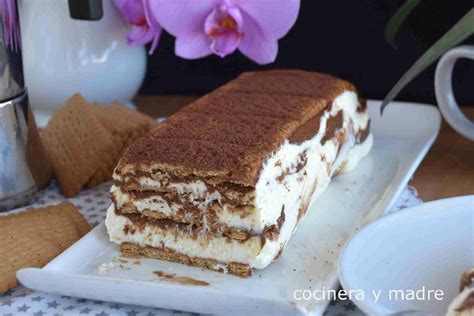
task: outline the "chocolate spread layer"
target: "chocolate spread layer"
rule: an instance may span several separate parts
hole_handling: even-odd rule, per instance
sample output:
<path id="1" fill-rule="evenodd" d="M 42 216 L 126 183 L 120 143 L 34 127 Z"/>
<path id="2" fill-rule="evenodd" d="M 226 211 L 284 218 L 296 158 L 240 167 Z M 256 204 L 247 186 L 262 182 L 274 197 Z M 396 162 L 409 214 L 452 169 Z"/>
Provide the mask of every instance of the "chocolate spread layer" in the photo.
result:
<path id="1" fill-rule="evenodd" d="M 299 144 L 314 137 L 318 132 L 320 127 L 321 119 L 324 112 L 321 112 L 314 116 L 308 120 L 302 125 L 297 128 L 288 139 L 290 143 Z M 326 106 L 326 111 L 329 106 Z"/>
<path id="2" fill-rule="evenodd" d="M 356 138 L 356 142 L 359 144 L 365 141 L 370 133 L 370 127 L 371 121 L 369 120 L 366 128 L 358 131 L 355 138 Z"/>
<path id="3" fill-rule="evenodd" d="M 122 213 L 135 213 L 150 217 L 157 219 L 169 219 L 179 223 L 201 225 L 201 223 L 207 223 L 211 230 L 218 231 L 226 230 L 226 226 L 220 222 L 217 214 L 221 211 L 221 207 L 217 203 L 213 203 L 203 210 L 189 203 L 182 206 L 180 209 L 168 214 L 157 211 L 146 209 L 139 211 L 136 208 L 132 203 L 126 203 L 119 206 L 115 204 L 117 210 Z M 234 213 L 242 219 L 251 215 L 254 211 L 247 208 L 236 208 Z"/>
<path id="4" fill-rule="evenodd" d="M 173 220 L 165 218 L 156 218 L 137 213 L 128 213 L 115 210 L 115 214 L 126 217 L 133 223 L 133 226 L 125 225 L 124 230 L 124 234 L 134 234 L 136 231 L 143 232 L 147 225 L 158 227 L 167 231 L 186 233 L 190 235 L 193 239 L 197 239 L 198 235 L 203 234 L 207 235 L 208 238 L 221 237 L 225 237 L 231 240 L 236 240 L 240 242 L 246 242 L 249 238 L 260 235 L 240 229 L 220 224 L 213 229 L 210 227 L 205 227 L 201 224 L 189 224 L 177 222 Z M 282 214 L 276 224 L 265 228 L 260 236 L 263 238 L 274 238 L 279 235 L 279 230 L 284 220 L 284 213 L 282 209 Z"/>
<path id="5" fill-rule="evenodd" d="M 336 137 L 336 131 L 337 131 L 343 127 L 343 113 L 344 112 L 340 111 L 336 114 L 336 116 L 331 117 L 327 120 L 326 131 L 326 132 L 321 140 L 321 144 L 324 145 L 327 141 Z"/>
<path id="6" fill-rule="evenodd" d="M 135 196 L 134 201 L 156 196 L 160 196 L 169 203 L 175 203 L 181 204 L 191 201 L 196 204 L 204 203 L 207 199 L 203 196 L 198 198 L 190 193 L 179 193 L 173 189 L 165 188 L 156 190 L 149 187 L 145 187 L 131 183 L 125 183 L 118 181 L 114 181 L 114 185 L 120 188 L 124 193 L 131 193 Z M 228 206 L 234 209 L 240 209 L 244 206 L 250 206 L 254 205 L 255 194 L 245 195 L 236 193 L 234 194 L 227 192 L 217 192 L 221 195 L 217 202 L 223 206 Z M 217 191 L 211 191 L 208 196 L 213 196 L 211 195 Z"/>
<path id="7" fill-rule="evenodd" d="M 113 181 L 116 186 L 124 188 L 125 190 L 140 191 L 151 191 L 139 183 L 139 179 L 142 178 L 152 179 L 160 182 L 160 191 L 165 192 L 171 192 L 175 189 L 168 188 L 169 184 L 189 184 L 194 183 L 197 181 L 201 181 L 205 183 L 209 193 L 216 191 L 218 191 L 227 202 L 232 203 L 232 201 L 239 202 L 243 196 L 247 196 L 247 199 L 251 199 L 255 188 L 251 186 L 245 186 L 234 183 L 228 182 L 214 183 L 212 177 L 199 177 L 195 175 L 180 176 L 170 175 L 164 175 L 160 173 L 138 171 L 134 171 L 136 172 L 123 174 L 119 175 L 123 178 L 122 182 L 116 179 Z"/>
<path id="8" fill-rule="evenodd" d="M 152 172 L 135 171 L 133 174 L 125 174 L 122 176 L 129 176 L 130 180 L 137 180 L 142 177 L 146 178 L 150 178 L 161 182 L 163 186 L 172 183 L 179 183 L 188 184 L 193 183 L 197 181 L 201 181 L 205 182 L 209 189 L 209 191 L 217 190 L 222 192 L 229 191 L 234 191 L 246 194 L 252 192 L 255 188 L 252 186 L 245 186 L 230 182 L 226 182 L 212 183 L 212 177 L 203 177 L 192 175 L 179 176 L 171 174 L 160 174 L 160 171 L 157 170 L 158 174 L 157 175 L 153 169 Z"/>
<path id="9" fill-rule="evenodd" d="M 261 238 L 262 248 L 265 243 L 267 239 L 273 241 L 277 240 L 280 234 L 280 231 L 282 226 L 285 221 L 285 205 L 283 205 L 281 211 L 281 213 L 278 219 L 277 218 L 277 223 L 273 225 L 265 227 L 262 233 Z"/>
<path id="10" fill-rule="evenodd" d="M 116 208 L 125 213 L 147 213 L 153 214 L 153 217 L 160 218 L 170 218 L 176 221 L 184 223 L 197 223 L 202 222 L 204 218 L 208 222 L 218 222 L 218 217 L 216 214 L 223 212 L 223 206 L 217 202 L 208 203 L 205 207 L 198 206 L 188 201 L 181 202 L 174 205 L 167 201 L 163 202 L 155 198 L 150 199 L 152 203 L 167 203 L 170 208 L 174 208 L 172 214 L 166 214 L 156 210 L 150 209 L 144 209 L 140 212 L 133 202 L 126 202 L 121 204 L 117 204 L 117 200 L 112 194 L 112 199 Z M 235 206 L 228 206 L 227 211 L 238 216 L 242 219 L 252 215 L 255 211 L 254 206 L 246 205 L 237 205 Z"/>
<path id="11" fill-rule="evenodd" d="M 114 185 L 120 188 L 123 194 L 129 194 L 134 201 L 155 197 L 160 197 L 169 204 L 182 204 L 191 200 L 196 203 L 205 202 L 206 198 L 204 197 L 201 198 L 191 197 L 190 193 L 183 193 L 179 194 L 173 189 L 152 190 L 138 186 L 135 186 L 114 180 Z M 220 194 L 219 205 L 227 205 L 236 208 L 243 206 L 253 205 L 253 196 L 245 196 L 238 194 L 233 195 L 227 191 L 219 191 L 215 189 L 211 189 L 207 194 L 212 195 L 217 192 Z"/>

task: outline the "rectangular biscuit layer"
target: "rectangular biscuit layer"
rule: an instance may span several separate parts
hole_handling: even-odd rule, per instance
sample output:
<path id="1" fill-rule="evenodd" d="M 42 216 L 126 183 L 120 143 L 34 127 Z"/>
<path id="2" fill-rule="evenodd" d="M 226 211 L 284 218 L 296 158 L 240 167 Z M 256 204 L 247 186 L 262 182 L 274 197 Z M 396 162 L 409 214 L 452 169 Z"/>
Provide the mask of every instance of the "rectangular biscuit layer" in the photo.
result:
<path id="1" fill-rule="evenodd" d="M 114 184 L 111 190 L 114 205 L 109 209 L 106 224 L 112 241 L 136 245 L 134 249 L 142 254 L 159 253 L 174 254 L 161 259 L 188 258 L 173 261 L 201 266 L 192 262 L 213 261 L 220 269 L 213 269 L 209 263 L 206 268 L 238 274 L 228 265 L 262 269 L 278 256 L 310 205 L 325 189 L 334 175 L 352 169 L 370 149 L 372 144 L 366 107 L 351 84 L 328 75 L 295 71 L 271 71 L 260 73 L 247 73 L 183 109 L 145 137 L 137 141 L 122 158 L 114 173 Z"/>

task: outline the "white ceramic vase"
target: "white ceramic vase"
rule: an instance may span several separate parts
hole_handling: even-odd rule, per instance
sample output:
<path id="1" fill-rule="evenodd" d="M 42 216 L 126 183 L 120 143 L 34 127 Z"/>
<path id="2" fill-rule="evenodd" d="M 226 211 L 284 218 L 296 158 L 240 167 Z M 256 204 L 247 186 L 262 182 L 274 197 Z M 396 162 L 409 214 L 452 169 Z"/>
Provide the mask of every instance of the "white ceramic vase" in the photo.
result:
<path id="1" fill-rule="evenodd" d="M 115 100 L 129 103 L 142 84 L 146 69 L 146 52 L 144 47 L 131 47 L 126 42 L 128 26 L 122 19 L 112 0 L 103 0 L 103 18 L 98 21 L 89 21 L 75 20 L 70 17 L 67 0 L 43 0 L 39 1 L 21 0 L 19 6 L 22 35 L 24 74 L 31 103 L 39 126 L 45 126 L 51 114 L 73 94 L 80 91 L 88 101 L 109 103 Z"/>

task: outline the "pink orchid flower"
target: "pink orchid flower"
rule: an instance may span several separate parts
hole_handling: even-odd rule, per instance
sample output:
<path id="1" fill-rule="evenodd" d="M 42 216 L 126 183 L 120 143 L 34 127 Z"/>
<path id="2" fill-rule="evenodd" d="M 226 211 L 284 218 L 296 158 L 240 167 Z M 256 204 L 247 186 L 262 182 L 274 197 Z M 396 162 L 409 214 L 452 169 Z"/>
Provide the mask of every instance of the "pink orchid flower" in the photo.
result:
<path id="1" fill-rule="evenodd" d="M 131 45 L 136 46 L 143 45 L 150 42 L 152 43 L 149 51 L 149 55 L 153 53 L 157 46 L 162 32 L 162 28 L 161 26 L 152 14 L 149 14 L 150 10 L 149 7 L 153 0 L 114 0 L 115 5 L 120 11 L 124 19 L 131 25 L 131 29 L 127 36 L 127 42 Z"/>
<path id="2" fill-rule="evenodd" d="M 16 0 L 0 0 L 0 17 L 2 22 L 3 28 L 3 41 L 7 47 L 11 46 L 11 47 L 15 52 L 20 46 L 21 39 L 20 36 L 20 32 L 18 16 L 17 15 Z"/>
<path id="3" fill-rule="evenodd" d="M 249 58 L 260 64 L 267 64 L 275 61 L 278 51 L 278 40 L 286 35 L 296 21 L 300 5 L 300 0 L 154 0 L 149 3 L 150 13 L 159 21 L 163 28 L 176 37 L 175 51 L 178 56 L 189 59 L 194 59 L 203 57 L 213 53 L 223 57 L 232 53 L 237 49 Z"/>

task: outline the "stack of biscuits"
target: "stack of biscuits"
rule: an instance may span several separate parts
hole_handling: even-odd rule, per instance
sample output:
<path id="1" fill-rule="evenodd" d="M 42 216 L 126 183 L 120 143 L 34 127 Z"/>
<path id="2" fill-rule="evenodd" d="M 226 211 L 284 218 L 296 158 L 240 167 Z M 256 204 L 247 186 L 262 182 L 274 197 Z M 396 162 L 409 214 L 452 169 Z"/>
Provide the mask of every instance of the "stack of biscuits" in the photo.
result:
<path id="1" fill-rule="evenodd" d="M 127 108 L 119 103 L 114 103 L 110 105 L 89 104 L 80 94 L 76 94 L 67 101 L 64 106 L 55 113 L 42 133 L 42 139 L 52 164 L 54 173 L 65 196 L 70 197 L 75 195 L 83 186 L 91 188 L 110 179 L 114 168 L 122 152 L 139 137 L 154 127 L 157 123 L 153 118 Z"/>
<path id="2" fill-rule="evenodd" d="M 4 292 L 9 289 L 17 286 L 16 271 L 25 267 L 40 267 L 44 265 L 63 251 L 88 232 L 90 231 L 91 227 L 77 210 L 75 206 L 69 203 L 63 203 L 58 205 L 29 210 L 14 214 L 0 216 L 0 229 L 1 233 L 0 244 L 0 293 Z"/>

